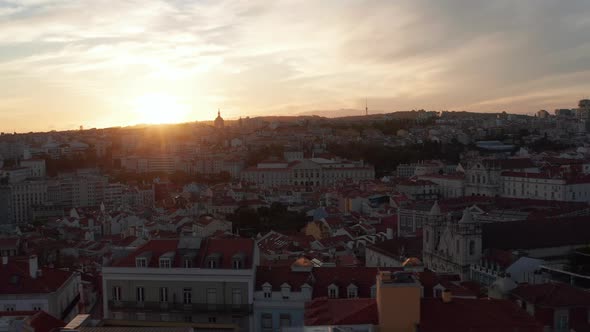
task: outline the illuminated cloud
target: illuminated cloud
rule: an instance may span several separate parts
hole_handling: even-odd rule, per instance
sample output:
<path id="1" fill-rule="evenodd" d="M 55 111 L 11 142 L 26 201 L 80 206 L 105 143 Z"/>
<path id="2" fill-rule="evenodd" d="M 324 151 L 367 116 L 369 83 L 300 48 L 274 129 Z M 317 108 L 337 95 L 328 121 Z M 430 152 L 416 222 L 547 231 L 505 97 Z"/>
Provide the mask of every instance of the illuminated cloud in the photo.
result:
<path id="1" fill-rule="evenodd" d="M 143 120 L 129 106 L 135 99 L 156 95 L 181 101 L 191 109 L 186 119 L 212 119 L 220 106 L 226 117 L 275 113 L 290 114 L 315 110 L 361 107 L 368 96 L 371 109 L 386 111 L 406 110 L 416 108 L 488 111 L 532 112 L 540 108 L 572 107 L 579 98 L 590 95 L 590 8 L 585 0 L 560 2 L 546 0 L 498 1 L 379 1 L 328 0 L 324 1 L 207 0 L 197 1 L 75 1 L 13 0 L 0 3 L 0 130 L 47 130 L 49 123 L 61 130 L 67 124 L 81 123 L 86 127 L 137 123 Z M 25 120 L 33 114 L 38 123 Z"/>

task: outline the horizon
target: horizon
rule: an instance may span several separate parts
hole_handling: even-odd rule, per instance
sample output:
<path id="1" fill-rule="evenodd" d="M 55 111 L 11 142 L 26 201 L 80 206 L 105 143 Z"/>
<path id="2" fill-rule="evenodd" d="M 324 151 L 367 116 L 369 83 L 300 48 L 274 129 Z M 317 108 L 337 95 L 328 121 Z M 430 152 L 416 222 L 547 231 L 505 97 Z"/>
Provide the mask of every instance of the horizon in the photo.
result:
<path id="1" fill-rule="evenodd" d="M 307 115 L 358 109 L 361 116 L 368 100 L 369 114 L 388 113 L 415 109 L 527 114 L 543 109 L 571 108 L 590 94 L 590 43 L 586 35 L 590 27 L 590 7 L 582 0 L 563 3 L 529 0 L 518 2 L 475 3 L 462 1 L 341 2 L 331 1 L 319 3 L 249 1 L 241 4 L 229 1 L 103 1 L 84 3 L 66 0 L 8 0 L 0 3 L 0 90 L 0 132 L 39 132 L 124 126 L 212 121 L 219 108 L 225 120 L 242 117 Z"/>

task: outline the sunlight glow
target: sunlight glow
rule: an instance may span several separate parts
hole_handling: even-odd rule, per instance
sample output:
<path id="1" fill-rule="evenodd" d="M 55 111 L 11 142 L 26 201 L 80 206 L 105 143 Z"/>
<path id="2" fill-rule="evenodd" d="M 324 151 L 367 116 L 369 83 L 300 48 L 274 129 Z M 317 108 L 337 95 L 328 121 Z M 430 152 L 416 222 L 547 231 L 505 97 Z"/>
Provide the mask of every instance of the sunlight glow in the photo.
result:
<path id="1" fill-rule="evenodd" d="M 137 122 L 145 124 L 160 124 L 177 123 L 187 121 L 187 116 L 189 113 L 189 107 L 181 102 L 176 98 L 166 94 L 155 93 L 157 94 L 146 94 L 136 98 L 133 102 L 133 109 L 137 117 Z"/>

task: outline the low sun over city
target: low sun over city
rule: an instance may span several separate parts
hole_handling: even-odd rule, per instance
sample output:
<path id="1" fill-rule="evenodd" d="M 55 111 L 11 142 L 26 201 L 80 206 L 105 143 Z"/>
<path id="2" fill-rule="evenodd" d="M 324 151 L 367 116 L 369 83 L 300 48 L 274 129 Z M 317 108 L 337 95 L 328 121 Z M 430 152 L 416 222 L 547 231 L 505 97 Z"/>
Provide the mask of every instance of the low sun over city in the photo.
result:
<path id="1" fill-rule="evenodd" d="M 93 0 L 0 0 L 0 332 L 590 332 L 590 2 L 586 0 L 391 0 Z"/>

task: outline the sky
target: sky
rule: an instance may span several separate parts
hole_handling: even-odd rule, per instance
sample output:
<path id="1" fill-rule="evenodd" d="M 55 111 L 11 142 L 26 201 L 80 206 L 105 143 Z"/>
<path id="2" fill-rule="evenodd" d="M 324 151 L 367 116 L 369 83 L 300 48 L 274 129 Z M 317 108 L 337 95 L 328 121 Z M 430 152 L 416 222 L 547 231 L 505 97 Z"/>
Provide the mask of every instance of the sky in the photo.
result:
<path id="1" fill-rule="evenodd" d="M 414 109 L 530 113 L 540 109 L 571 108 L 581 99 L 590 96 L 590 7 L 587 0 L 497 0 L 493 1 L 455 0 L 362 1 L 358 0 L 196 0 L 192 1 L 126 0 L 0 0 L 0 131 L 18 132 L 132 125 L 139 123 L 181 122 L 214 119 L 219 108 L 225 118 L 261 115 L 290 115 L 322 110 L 364 109 L 366 99 L 372 112 L 388 112 Z"/>

